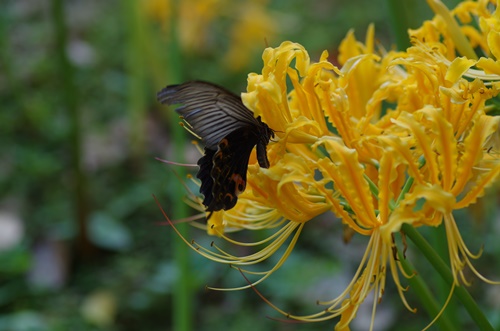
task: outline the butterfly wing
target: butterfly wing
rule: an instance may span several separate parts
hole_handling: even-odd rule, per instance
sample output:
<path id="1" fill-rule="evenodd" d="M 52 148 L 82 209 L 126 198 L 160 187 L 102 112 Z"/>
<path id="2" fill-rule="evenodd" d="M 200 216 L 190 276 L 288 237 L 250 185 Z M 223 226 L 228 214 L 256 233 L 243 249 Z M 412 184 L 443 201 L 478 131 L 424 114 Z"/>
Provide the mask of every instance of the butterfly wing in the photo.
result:
<path id="1" fill-rule="evenodd" d="M 253 126 L 257 129 L 260 124 L 250 111 L 243 104 L 240 97 L 221 87 L 213 84 L 199 81 L 192 81 L 181 84 L 168 86 L 161 90 L 157 95 L 158 100 L 162 103 L 171 105 L 176 104 L 184 104 L 176 110 L 191 127 L 194 132 L 200 137 L 207 148 L 215 151 L 218 147 L 218 143 L 230 133 L 243 127 Z"/>
<path id="2" fill-rule="evenodd" d="M 177 104 L 183 105 L 176 109 L 191 128 L 193 132 L 201 138 L 205 145 L 205 154 L 198 162 L 200 169 L 197 176 L 201 181 L 200 191 L 204 196 L 203 204 L 209 212 L 232 209 L 236 203 L 239 195 L 245 190 L 249 157 L 253 147 L 257 144 L 257 158 L 260 165 L 266 168 L 270 166 L 267 158 L 266 147 L 271 137 L 274 137 L 274 131 L 261 121 L 260 117 L 254 118 L 253 113 L 244 106 L 240 97 L 214 84 L 198 81 L 194 81 L 176 85 L 168 86 L 160 91 L 157 95 L 159 101 L 170 105 Z"/>
<path id="3" fill-rule="evenodd" d="M 205 149 L 205 154 L 198 162 L 200 169 L 197 176 L 202 182 L 200 191 L 205 197 L 203 203 L 208 211 L 228 210 L 234 207 L 240 194 L 245 190 L 248 165 L 250 155 L 253 148 L 257 142 L 258 137 L 252 127 L 244 127 L 234 131 L 225 137 L 219 142 L 217 151 Z"/>

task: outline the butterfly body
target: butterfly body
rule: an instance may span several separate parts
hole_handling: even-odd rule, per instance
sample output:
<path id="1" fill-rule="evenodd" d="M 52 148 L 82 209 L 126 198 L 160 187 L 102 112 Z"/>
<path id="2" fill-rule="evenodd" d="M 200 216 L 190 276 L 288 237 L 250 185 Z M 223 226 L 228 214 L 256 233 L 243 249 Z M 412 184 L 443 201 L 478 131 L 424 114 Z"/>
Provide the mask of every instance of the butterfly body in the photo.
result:
<path id="1" fill-rule="evenodd" d="M 192 131 L 201 138 L 205 146 L 205 154 L 198 162 L 200 169 L 197 176 L 201 181 L 200 191 L 204 196 L 203 203 L 208 211 L 228 210 L 234 207 L 240 194 L 245 190 L 249 158 L 253 148 L 257 145 L 257 157 L 260 167 L 269 168 L 269 162 L 267 158 L 266 146 L 274 135 L 274 131 L 261 121 L 260 116 L 255 118 L 252 112 L 243 105 L 240 97 L 214 84 L 198 81 L 194 81 L 178 85 L 168 86 L 158 93 L 158 100 L 169 105 L 176 104 L 184 105 L 175 109 L 187 123 Z"/>

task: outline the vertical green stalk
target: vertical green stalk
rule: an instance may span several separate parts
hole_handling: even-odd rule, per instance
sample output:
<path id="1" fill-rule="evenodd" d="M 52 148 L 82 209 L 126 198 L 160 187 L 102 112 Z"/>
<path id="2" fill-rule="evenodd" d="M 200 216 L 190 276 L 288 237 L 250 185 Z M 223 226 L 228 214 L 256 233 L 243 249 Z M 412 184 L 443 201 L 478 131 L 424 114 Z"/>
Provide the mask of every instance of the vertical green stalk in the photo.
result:
<path id="1" fill-rule="evenodd" d="M 387 4 L 389 13 L 389 18 L 394 36 L 396 45 L 399 50 L 404 50 L 410 46 L 411 46 L 410 40 L 408 36 L 408 29 L 413 29 L 421 26 L 424 19 L 430 19 L 435 15 L 427 5 L 426 1 L 422 0 L 387 0 Z M 454 6 L 460 2 L 460 0 L 449 0 L 445 2 L 450 6 Z"/>
<path id="2" fill-rule="evenodd" d="M 78 223 L 78 242 L 79 252 L 82 258 L 88 258 L 91 252 L 91 247 L 87 234 L 87 223 L 88 213 L 86 187 L 86 176 L 82 167 L 82 139 L 81 116 L 78 97 L 74 77 L 74 70 L 66 54 L 67 38 L 67 30 L 64 18 L 64 0 L 52 0 L 52 11 L 56 46 L 55 50 L 56 54 L 55 58 L 58 66 L 63 104 L 67 111 L 70 119 L 70 127 L 69 148 L 71 152 L 71 158 L 72 162 L 71 166 L 73 174 L 73 196 L 75 208 L 75 218 Z"/>
<path id="3" fill-rule="evenodd" d="M 174 292 L 173 314 L 174 312 L 173 330 L 180 331 L 189 331 L 193 329 L 193 301 L 192 270 L 190 263 L 190 251 L 187 245 L 176 237 L 172 242 L 175 261 L 179 271 L 178 276 L 177 285 Z M 170 33 L 168 44 L 166 50 L 168 57 L 168 84 L 183 82 L 183 71 L 182 54 L 179 43 L 177 31 L 177 25 L 178 1 L 171 1 L 173 15 L 171 16 L 169 29 Z M 169 127 L 171 135 L 173 139 L 173 154 L 178 162 L 184 162 L 185 140 L 185 132 L 179 124 L 179 116 L 172 110 L 169 119 Z M 174 219 L 181 219 L 188 216 L 187 205 L 183 203 L 174 203 L 172 207 L 172 215 Z M 184 187 L 176 180 L 174 180 L 177 184 L 173 192 L 171 192 L 170 201 L 177 201 L 184 191 Z M 180 223 L 177 228 L 184 237 L 189 238 L 189 225 L 184 223 Z M 186 172 L 181 166 L 177 170 L 180 178 L 185 178 Z"/>
<path id="4" fill-rule="evenodd" d="M 419 0 L 387 0 L 389 12 L 389 16 L 397 47 L 400 50 L 404 50 L 410 46 L 411 46 L 408 34 L 408 28 L 414 28 L 420 25 L 422 21 L 420 16 L 418 15 L 419 11 L 418 8 Z"/>
<path id="5" fill-rule="evenodd" d="M 6 80 L 9 91 L 15 99 L 15 104 L 23 108 L 25 104 L 22 94 L 21 86 L 13 73 L 11 61 L 12 59 L 11 54 L 9 54 L 10 47 L 9 46 L 8 34 L 9 18 L 9 14 L 8 10 L 1 10 L 0 13 L 0 72 L 2 72 Z"/>
<path id="6" fill-rule="evenodd" d="M 403 1 L 397 0 L 387 0 L 393 30 L 395 34 L 396 42 L 398 49 L 403 50 L 410 46 L 410 42 L 407 31 L 411 28 L 415 28 L 421 26 L 424 16 L 428 14 L 430 18 L 434 15 L 422 1 L 418 2 L 414 0 L 407 0 Z M 433 246 L 439 256 L 446 256 L 447 252 L 446 241 L 446 234 L 442 225 L 434 234 Z M 441 278 L 437 278 L 435 282 L 440 300 L 446 300 L 448 293 L 447 289 L 449 288 L 448 284 Z M 445 312 L 449 319 L 455 323 L 458 321 L 458 314 L 456 305 L 452 300 L 448 305 Z"/>
<path id="7" fill-rule="evenodd" d="M 441 305 L 435 300 L 433 295 L 431 291 L 427 285 L 419 274 L 415 274 L 412 278 L 408 279 L 413 293 L 417 296 L 430 317 L 431 317 L 431 320 L 436 317 L 439 313 L 441 309 Z M 439 324 L 440 330 L 457 330 L 456 322 L 454 323 L 449 319 L 447 315 L 444 314 L 440 316 L 437 322 Z M 407 274 L 412 274 L 415 270 L 401 252 L 398 251 L 398 255 L 400 263 Z"/>
<path id="8" fill-rule="evenodd" d="M 450 288 L 454 284 L 454 279 L 451 271 L 448 266 L 439 256 L 434 250 L 432 246 L 425 240 L 415 228 L 408 224 L 403 224 L 402 229 L 405 233 L 412 241 L 440 275 L 446 282 Z M 479 330 L 494 331 L 493 327 L 489 322 L 484 314 L 467 291 L 463 285 L 455 287 L 454 295 L 456 295 L 463 305 L 477 326 Z"/>
<path id="9" fill-rule="evenodd" d="M 437 254 L 448 264 L 446 265 L 450 265 L 446 233 L 446 230 L 444 224 L 442 224 L 438 227 L 430 230 L 434 230 L 430 239 L 432 246 Z M 444 300 L 448 297 L 449 286 L 443 278 L 436 278 L 436 294 L 440 299 Z M 459 321 L 459 313 L 457 309 L 456 301 L 451 300 L 446 309 L 446 313 L 452 321 Z"/>
<path id="10" fill-rule="evenodd" d="M 128 0 L 124 2 L 125 8 L 125 23 L 128 27 L 129 31 L 129 40 L 127 53 L 128 91 L 128 107 L 129 121 L 131 132 L 130 137 L 131 149 L 134 161 L 140 166 L 145 157 L 145 133 L 147 101 L 147 97 L 145 92 L 146 82 L 146 67 L 148 62 L 144 56 L 144 50 L 146 41 L 148 37 L 145 32 L 145 24 L 143 14 L 140 7 L 140 2 L 133 0 Z"/>

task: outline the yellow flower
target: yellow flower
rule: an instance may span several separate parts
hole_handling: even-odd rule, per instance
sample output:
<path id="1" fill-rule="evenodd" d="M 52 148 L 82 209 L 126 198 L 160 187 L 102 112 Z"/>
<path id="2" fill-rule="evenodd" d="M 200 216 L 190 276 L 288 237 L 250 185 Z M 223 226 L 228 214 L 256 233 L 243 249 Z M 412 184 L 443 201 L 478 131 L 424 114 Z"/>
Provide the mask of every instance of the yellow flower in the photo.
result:
<path id="1" fill-rule="evenodd" d="M 463 75 L 467 77 L 477 77 L 484 81 L 494 81 L 497 91 L 500 78 L 500 36 L 500 11 L 498 7 L 498 0 L 468 1 L 463 1 L 454 9 L 449 11 L 440 0 L 428 0 L 429 5 L 437 14 L 433 20 L 425 22 L 421 28 L 409 31 L 412 38 L 425 43 L 429 49 L 436 49 L 440 52 L 435 55 L 440 57 L 449 66 L 450 62 L 459 60 L 462 64 L 465 62 L 456 55 L 461 55 L 470 60 L 466 65 L 470 68 L 474 65 L 481 70 L 470 70 Z M 478 57 L 474 51 L 478 46 L 483 55 Z M 463 25 L 458 24 L 458 20 Z"/>
<path id="2" fill-rule="evenodd" d="M 495 72 L 498 47 L 496 43 L 499 23 L 497 11 L 489 12 L 488 1 L 465 2 L 450 13 L 439 1 L 434 0 L 439 16 L 411 33 L 414 45 L 404 52 L 375 50 L 373 25 L 369 27 L 365 43 L 359 43 L 350 31 L 340 46 L 339 60 L 340 68 L 328 61 L 328 53 L 324 51 L 317 63 L 312 63 L 306 50 L 299 44 L 289 42 L 264 50 L 262 74 L 249 74 L 247 92 L 242 95 L 243 103 L 274 130 L 277 137 L 268 147 L 270 169 L 259 168 L 253 155 L 250 162 L 247 187 L 233 210 L 214 213 L 208 226 L 209 231 L 238 246 L 265 246 L 246 256 L 236 256 L 215 246 L 210 249 L 191 243 L 192 247 L 207 258 L 239 268 L 242 272 L 257 275 L 258 280 L 237 289 L 247 288 L 260 283 L 280 267 L 292 251 L 304 226 L 316 216 L 331 210 L 352 231 L 369 238 L 366 251 L 351 282 L 339 296 L 331 300 L 318 303 L 326 307 L 317 313 L 304 316 L 289 314 L 277 307 L 272 306 L 288 317 L 304 321 L 319 321 L 340 317 L 336 330 L 347 330 L 360 305 L 373 290 L 375 296 L 372 314 L 385 291 L 386 277 L 390 272 L 403 303 L 410 311 L 414 311 L 406 301 L 400 277 L 413 277 L 403 271 L 393 237 L 405 222 L 413 227 L 445 225 L 452 270 L 456 284 L 468 284 L 462 271 L 467 265 L 478 277 L 486 281 L 474 268 L 470 259 L 479 257 L 470 252 L 463 241 L 452 214 L 456 210 L 472 205 L 500 175 L 500 161 L 489 151 L 492 135 L 498 131 L 500 118 L 487 115 L 488 101 L 499 94 L 499 77 Z M 253 243 L 234 242 L 226 233 L 236 229 L 256 230 L 275 229 L 274 233 L 264 240 Z M 257 272 L 246 268 L 271 257 L 284 244 L 287 249 L 271 269 Z M 454 14 L 465 24 L 469 15 L 476 15 L 481 23 L 479 32 L 449 23 Z M 475 58 L 465 45 L 457 47 L 464 42 L 471 47 L 481 45 L 488 56 Z"/>
<path id="3" fill-rule="evenodd" d="M 383 100 L 394 101 L 397 95 L 394 89 L 385 87 L 388 81 L 405 79 L 405 75 L 390 62 L 400 53 L 390 52 L 381 59 L 378 55 L 361 53 L 366 49 L 354 41 L 351 32 L 346 39 L 340 55 L 358 52 L 354 57 L 346 60 L 341 70 L 327 60 L 328 54 L 324 51 L 318 63 L 310 63 L 309 56 L 301 45 L 286 42 L 276 49 L 267 48 L 263 55 L 264 67 L 261 75 L 249 74 L 248 93 L 243 94 L 244 103 L 277 132 L 277 141 L 267 146 L 271 168 L 263 169 L 255 165 L 255 157 L 250 162 L 247 189 L 241 196 L 235 208 L 225 212 L 215 213 L 209 221 L 209 229 L 233 244 L 248 246 L 264 245 L 265 247 L 249 255 L 237 257 L 217 247 L 213 250 L 192 244 L 199 253 L 213 260 L 240 268 L 242 272 L 260 275 L 260 279 L 241 288 L 247 288 L 259 283 L 280 267 L 293 248 L 305 223 L 326 211 L 333 211 L 342 221 L 360 234 L 371 237 L 364 257 L 352 282 L 338 298 L 321 304 L 328 306 L 322 312 L 308 316 L 286 315 L 292 318 L 308 321 L 317 321 L 342 316 L 341 325 L 348 325 L 355 314 L 359 305 L 373 289 L 379 299 L 384 291 L 387 263 L 401 294 L 403 289 L 399 282 L 399 266 L 394 254 L 392 238 L 384 241 L 379 228 L 388 222 L 392 186 L 401 178 L 391 176 L 396 158 L 401 165 L 403 160 L 394 150 L 384 154 L 380 148 L 367 148 L 364 137 L 377 136 L 385 129 L 375 126 L 376 120 L 380 120 Z M 275 228 L 276 232 L 264 240 L 256 243 L 237 243 L 221 231 L 236 228 L 252 230 Z M 244 267 L 268 258 L 286 243 L 287 248 L 274 267 L 267 271 L 255 272 Z M 378 191 L 374 186 L 379 183 L 390 189 Z M 294 88 L 289 92 L 286 83 L 289 78 Z M 383 174 L 378 178 L 376 165 L 380 166 Z M 373 27 L 369 27 L 369 38 L 373 38 Z M 363 94 L 356 93 L 357 89 L 365 89 Z M 338 134 L 331 132 L 334 126 Z M 374 77 L 366 77 L 367 72 Z M 294 61 L 295 69 L 290 66 Z"/>
<path id="4" fill-rule="evenodd" d="M 470 128 L 457 139 L 453 126 L 446 118 L 442 110 L 431 107 L 427 107 L 412 114 L 402 113 L 395 123 L 408 133 L 408 140 L 406 144 L 419 159 L 414 157 L 404 159 L 407 165 L 413 164 L 411 175 L 415 182 L 410 190 L 398 203 L 392 213 L 387 224 L 382 229 L 382 234 L 388 241 L 394 232 L 399 231 L 401 224 L 408 223 L 414 226 L 438 226 L 444 218 L 453 273 L 457 286 L 459 275 L 462 282 L 468 284 L 463 275 L 463 268 L 467 265 L 472 267 L 468 258 L 473 256 L 467 249 L 459 233 L 453 218 L 452 211 L 466 207 L 475 202 L 477 198 L 483 195 L 485 188 L 491 184 L 500 172 L 500 164 L 497 160 L 493 161 L 486 161 L 484 157 L 487 140 L 498 128 L 500 118 L 487 116 L 478 112 L 474 114 Z M 398 142 L 391 141 L 387 144 L 393 144 Z M 478 277 L 482 277 L 472 268 Z M 426 201 L 422 207 L 422 200 Z"/>
<path id="5" fill-rule="evenodd" d="M 497 96 L 500 88 L 500 64 L 497 60 L 499 41 L 497 37 L 500 31 L 500 12 L 497 6 L 492 12 L 488 9 L 494 1 L 465 1 L 449 12 L 439 0 L 428 1 L 437 14 L 434 19 L 411 33 L 415 46 L 409 49 L 407 57 L 393 62 L 407 68 L 407 72 L 418 71 L 412 76 L 425 78 L 413 81 L 411 76 L 407 81 L 408 86 L 417 86 L 416 91 L 424 91 L 423 84 L 430 87 L 429 93 L 419 95 L 420 100 L 425 98 L 425 107 L 412 114 L 403 114 L 394 122 L 410 137 L 410 146 L 422 156 L 425 162 L 412 177 L 417 181 L 412 190 L 393 212 L 390 226 L 385 229 L 387 237 L 405 223 L 437 226 L 444 219 L 447 236 L 451 265 L 456 284 L 469 282 L 463 276 L 463 268 L 468 265 L 479 278 L 485 280 L 472 266 L 469 259 L 479 257 L 469 252 L 461 237 L 451 212 L 476 202 L 477 198 L 483 195 L 486 187 L 492 184 L 500 171 L 498 160 L 488 155 L 488 138 L 498 130 L 499 118 L 487 116 L 488 108 L 487 101 Z M 478 57 L 469 51 L 479 45 L 485 56 Z M 421 199 L 428 201 L 427 206 L 415 212 L 415 208 Z M 481 23 L 475 28 L 472 18 Z M 468 57 L 456 57 L 457 51 Z M 459 27 L 454 16 L 464 25 Z M 455 24 L 442 24 L 452 19 Z"/>

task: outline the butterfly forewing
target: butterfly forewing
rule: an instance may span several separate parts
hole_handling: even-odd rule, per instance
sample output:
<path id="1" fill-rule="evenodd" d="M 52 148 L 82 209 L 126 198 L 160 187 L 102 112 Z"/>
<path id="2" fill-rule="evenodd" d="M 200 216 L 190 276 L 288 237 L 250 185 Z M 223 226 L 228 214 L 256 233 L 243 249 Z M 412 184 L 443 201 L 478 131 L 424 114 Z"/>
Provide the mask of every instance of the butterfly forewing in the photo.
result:
<path id="1" fill-rule="evenodd" d="M 171 105 L 176 104 L 184 104 L 176 110 L 192 128 L 195 133 L 202 138 L 202 140 L 206 147 L 216 149 L 218 142 L 229 133 L 239 128 L 247 126 L 255 126 L 259 124 L 251 112 L 242 104 L 240 97 L 228 91 L 223 88 L 212 84 L 199 81 L 195 81 L 177 85 L 168 86 L 158 93 L 158 101 Z"/>
<path id="2" fill-rule="evenodd" d="M 200 169 L 197 176 L 201 181 L 200 191 L 204 196 L 203 204 L 209 212 L 232 209 L 237 201 L 239 194 L 243 192 L 246 186 L 246 181 L 249 158 L 253 147 L 257 145 L 257 157 L 259 165 L 268 169 L 269 163 L 267 156 L 266 147 L 271 137 L 274 137 L 274 131 L 261 121 L 260 117 L 255 118 L 252 112 L 243 105 L 241 98 L 219 86 L 204 82 L 196 81 L 177 85 L 168 86 L 159 92 L 157 96 L 159 101 L 170 105 L 175 104 L 182 104 L 182 106 L 176 109 L 191 128 L 193 132 L 201 138 L 205 145 L 205 154 L 198 162 Z"/>

